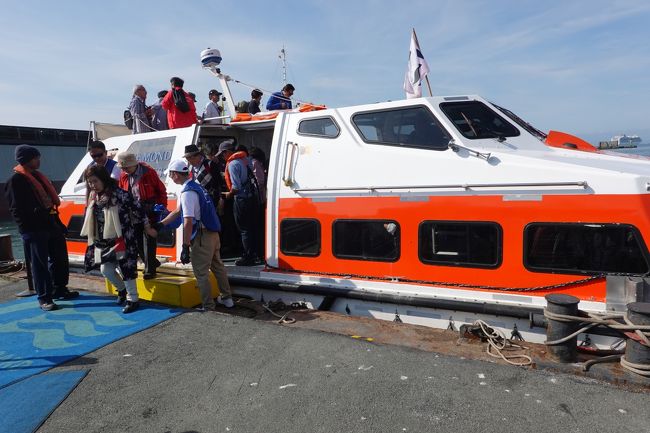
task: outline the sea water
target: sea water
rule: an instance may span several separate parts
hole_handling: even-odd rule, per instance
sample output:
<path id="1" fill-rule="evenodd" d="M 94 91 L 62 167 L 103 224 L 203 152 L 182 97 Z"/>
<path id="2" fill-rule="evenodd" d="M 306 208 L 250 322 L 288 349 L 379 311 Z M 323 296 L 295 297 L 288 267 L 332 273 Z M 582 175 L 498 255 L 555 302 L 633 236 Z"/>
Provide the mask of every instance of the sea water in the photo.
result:
<path id="1" fill-rule="evenodd" d="M 12 244 L 13 254 L 14 258 L 22 261 L 24 258 L 24 253 L 23 246 L 17 225 L 11 220 L 0 220 L 0 236 L 5 235 L 10 235 L 12 240 Z"/>

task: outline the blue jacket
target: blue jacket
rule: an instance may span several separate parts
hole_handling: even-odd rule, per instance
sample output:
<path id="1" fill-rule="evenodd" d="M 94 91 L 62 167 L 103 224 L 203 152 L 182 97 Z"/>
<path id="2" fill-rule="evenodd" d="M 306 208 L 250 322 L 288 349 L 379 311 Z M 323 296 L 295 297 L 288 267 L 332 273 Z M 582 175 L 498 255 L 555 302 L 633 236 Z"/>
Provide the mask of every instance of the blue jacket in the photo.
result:
<path id="1" fill-rule="evenodd" d="M 216 212 L 216 209 L 208 192 L 196 182 L 191 179 L 185 186 L 181 192 L 182 193 L 188 191 L 193 191 L 197 193 L 199 200 L 201 215 L 200 221 L 202 225 L 206 227 L 210 231 L 217 232 L 221 231 L 220 222 Z M 198 224 L 193 224 L 192 239 L 195 237 L 198 229 Z"/>
<path id="2" fill-rule="evenodd" d="M 272 94 L 268 100 L 266 106 L 266 110 L 273 110 L 290 109 L 292 108 L 292 104 L 291 100 L 283 95 L 281 90 Z M 288 105 L 286 107 L 282 107 L 281 105 L 282 101 Z"/>

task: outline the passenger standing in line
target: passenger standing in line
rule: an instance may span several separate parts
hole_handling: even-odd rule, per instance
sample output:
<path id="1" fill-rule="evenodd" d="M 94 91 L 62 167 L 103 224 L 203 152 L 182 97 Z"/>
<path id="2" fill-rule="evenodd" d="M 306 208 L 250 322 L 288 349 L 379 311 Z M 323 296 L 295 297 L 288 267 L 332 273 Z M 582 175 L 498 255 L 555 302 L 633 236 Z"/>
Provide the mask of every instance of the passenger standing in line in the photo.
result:
<path id="1" fill-rule="evenodd" d="M 156 269 L 160 264 L 156 257 L 157 242 L 155 237 L 148 235 L 144 229 L 145 222 L 154 223 L 158 217 L 153 208 L 157 203 L 167 207 L 167 195 L 165 186 L 154 169 L 145 163 L 136 161 L 135 154 L 123 152 L 117 155 L 118 164 L 122 171 L 119 183 L 119 187 L 131 193 L 142 208 L 146 218 L 141 221 L 134 221 L 139 254 L 144 264 L 143 279 L 154 279 L 156 275 Z"/>
<path id="2" fill-rule="evenodd" d="M 214 89 L 209 91 L 209 100 L 205 108 L 203 115 L 203 119 L 207 119 L 214 118 L 222 116 L 222 109 L 218 104 L 221 94 L 221 93 Z M 220 119 L 215 119 L 208 121 L 211 123 L 222 123 Z"/>
<path id="3" fill-rule="evenodd" d="M 238 145 L 235 152 L 229 151 L 223 152 L 227 159 L 225 179 L 229 191 L 223 194 L 225 198 L 234 200 L 233 208 L 235 222 L 240 233 L 243 250 L 242 257 L 234 263 L 238 266 L 252 266 L 260 263 L 257 253 L 258 244 L 257 225 L 256 221 L 259 210 L 258 192 L 253 181 L 254 180 L 247 151 L 244 146 Z"/>
<path id="4" fill-rule="evenodd" d="M 258 211 L 256 215 L 257 235 L 257 251 L 258 257 L 262 258 L 265 257 L 265 252 L 264 248 L 265 240 L 265 220 L 266 198 L 266 177 L 267 173 L 266 166 L 266 158 L 264 153 L 260 148 L 254 147 L 249 151 L 252 171 L 257 183 L 259 195 L 259 200 Z"/>
<path id="5" fill-rule="evenodd" d="M 222 257 L 237 257 L 241 256 L 241 238 L 234 219 L 233 200 L 223 197 L 224 193 L 229 191 L 225 181 L 225 169 L 227 161 L 224 155 L 227 150 L 233 151 L 234 147 L 233 140 L 229 139 L 220 143 L 217 149 L 214 144 L 208 144 L 208 156 L 217 166 L 220 177 L 221 198 L 217 207 L 217 211 L 221 222 L 222 228 L 221 235 Z"/>
<path id="6" fill-rule="evenodd" d="M 204 311 L 213 311 L 215 307 L 209 276 L 210 270 L 214 273 L 221 293 L 216 302 L 228 308 L 233 308 L 234 304 L 231 290 L 225 267 L 220 257 L 220 222 L 213 204 L 208 194 L 200 185 L 190 178 L 190 171 L 187 164 L 183 159 L 172 161 L 168 168 L 169 176 L 175 184 L 182 185 L 178 208 L 159 223 L 153 225 L 154 230 L 158 231 L 171 224 L 180 216 L 183 224 L 182 251 L 180 259 L 183 264 L 191 263 L 202 298 L 202 303 Z"/>
<path id="7" fill-rule="evenodd" d="M 281 91 L 273 93 L 267 102 L 266 107 L 267 110 L 275 110 L 292 109 L 292 103 L 290 98 L 293 94 L 295 90 L 294 86 L 291 84 L 286 84 Z"/>
<path id="8" fill-rule="evenodd" d="M 151 114 L 151 109 L 146 106 L 146 98 L 147 92 L 145 88 L 141 83 L 134 86 L 133 95 L 128 108 L 133 118 L 133 134 L 152 132 L 150 120 Z"/>
<path id="9" fill-rule="evenodd" d="M 6 182 L 5 193 L 12 215 L 19 229 L 31 266 L 31 274 L 40 308 L 45 311 L 57 310 L 58 306 L 54 303 L 54 299 L 72 299 L 79 296 L 78 292 L 68 290 L 69 266 L 66 242 L 64 235 L 67 230 L 59 218 L 57 209 L 60 204 L 60 200 L 54 187 L 48 178 L 39 171 L 41 154 L 36 148 L 28 145 L 20 145 L 15 148 L 15 158 L 18 163 L 11 178 Z"/>
<path id="10" fill-rule="evenodd" d="M 109 176 L 105 168 L 97 165 L 87 168 L 84 174 L 88 193 L 85 219 L 80 234 L 88 237 L 88 245 L 84 260 L 86 272 L 99 267 L 102 274 L 118 291 L 117 303 L 124 306 L 123 313 L 127 314 L 139 309 L 139 299 L 136 286 L 137 272 L 137 235 L 134 222 L 146 219 L 142 209 L 128 192 L 119 188 L 117 182 Z M 116 272 L 116 268 L 120 270 L 121 276 Z"/>
<path id="11" fill-rule="evenodd" d="M 184 157 L 190 165 L 192 175 L 192 179 L 199 183 L 210 195 L 217 210 L 221 199 L 221 178 L 217 164 L 209 159 L 200 151 L 196 145 L 187 145 L 184 150 Z"/>
<path id="12" fill-rule="evenodd" d="M 121 170 L 117 165 L 116 161 L 108 157 L 105 145 L 102 141 L 91 141 L 89 148 L 89 154 L 93 160 L 88 167 L 96 166 L 101 166 L 105 168 L 113 179 L 119 180 L 121 174 Z"/>
<path id="13" fill-rule="evenodd" d="M 168 112 L 168 125 L 170 129 L 181 128 L 187 127 L 197 123 L 196 107 L 193 100 L 189 94 L 183 90 L 184 81 L 178 77 L 172 77 L 170 81 L 171 85 L 171 91 L 163 98 L 162 107 Z"/>
<path id="14" fill-rule="evenodd" d="M 261 96 L 262 98 L 263 94 L 259 89 L 255 89 L 251 91 L 251 100 L 249 101 L 248 108 L 248 113 L 253 114 L 255 114 L 261 111 L 260 106 L 261 100 Z"/>
<path id="15" fill-rule="evenodd" d="M 163 90 L 157 93 L 158 101 L 152 105 L 151 109 L 152 111 L 152 121 L 151 121 L 153 129 L 157 131 L 160 131 L 169 129 L 168 124 L 167 116 L 167 112 L 162 106 L 162 101 L 169 91 Z"/>

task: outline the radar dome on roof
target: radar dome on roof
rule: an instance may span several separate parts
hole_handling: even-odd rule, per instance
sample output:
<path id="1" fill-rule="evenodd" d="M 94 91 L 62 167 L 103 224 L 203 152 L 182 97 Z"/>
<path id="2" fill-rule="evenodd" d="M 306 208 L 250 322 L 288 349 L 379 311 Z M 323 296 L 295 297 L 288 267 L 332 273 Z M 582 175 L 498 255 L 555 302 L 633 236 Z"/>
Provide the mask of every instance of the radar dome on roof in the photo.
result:
<path id="1" fill-rule="evenodd" d="M 222 58 L 219 49 L 213 49 L 207 48 L 201 52 L 201 63 L 204 68 L 212 68 L 218 66 L 221 62 Z"/>

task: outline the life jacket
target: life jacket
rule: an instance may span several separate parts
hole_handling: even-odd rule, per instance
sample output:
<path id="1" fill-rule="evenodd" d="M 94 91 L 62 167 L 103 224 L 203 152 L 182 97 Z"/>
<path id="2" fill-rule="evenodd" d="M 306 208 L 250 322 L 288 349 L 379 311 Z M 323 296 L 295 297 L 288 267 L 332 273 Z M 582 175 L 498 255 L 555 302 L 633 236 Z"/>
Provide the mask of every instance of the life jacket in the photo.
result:
<path id="1" fill-rule="evenodd" d="M 196 192 L 199 199 L 200 209 L 200 222 L 207 230 L 215 232 L 221 231 L 221 227 L 219 219 L 217 215 L 215 207 L 211 198 L 208 192 L 194 180 L 189 180 L 181 192 L 181 194 L 187 191 L 192 191 Z M 198 229 L 198 224 L 193 224 L 192 239 L 195 237 Z"/>

